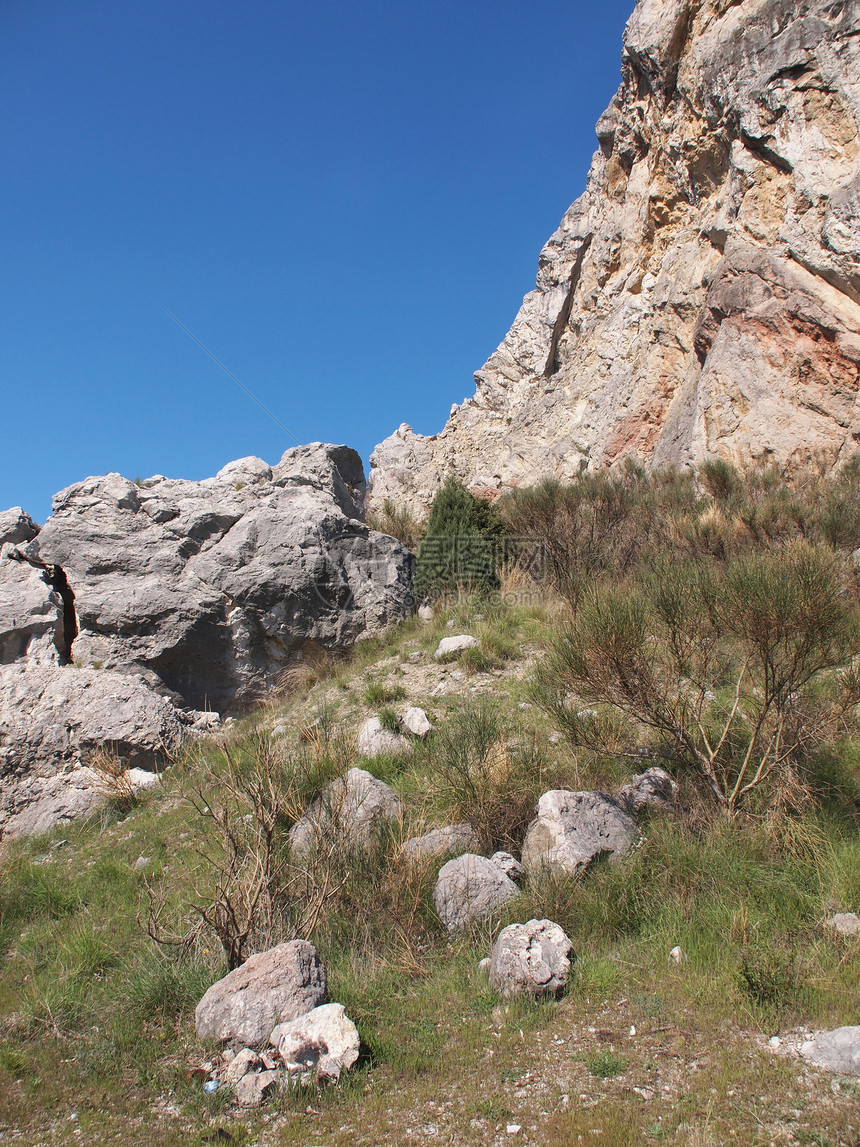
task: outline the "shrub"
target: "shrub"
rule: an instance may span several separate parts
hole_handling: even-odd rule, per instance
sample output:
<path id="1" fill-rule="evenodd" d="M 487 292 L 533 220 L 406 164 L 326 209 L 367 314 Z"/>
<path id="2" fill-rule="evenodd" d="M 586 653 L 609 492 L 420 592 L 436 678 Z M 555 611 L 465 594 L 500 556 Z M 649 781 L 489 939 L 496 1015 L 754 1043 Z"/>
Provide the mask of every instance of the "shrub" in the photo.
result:
<path id="1" fill-rule="evenodd" d="M 415 579 L 416 597 L 424 598 L 464 589 L 487 589 L 499 585 L 497 568 L 499 543 L 504 531 L 492 505 L 475 497 L 450 476 L 434 497 L 425 535 L 418 550 Z"/>
<path id="2" fill-rule="evenodd" d="M 853 610 L 843 591 L 844 581 L 838 562 L 827 552 L 798 542 L 781 552 L 738 558 L 720 570 L 701 564 L 666 562 L 633 585 L 594 589 L 581 603 L 576 622 L 558 636 L 534 686 L 535 700 L 563 724 L 572 743 L 600 751 L 627 726 L 649 729 L 660 738 L 662 754 L 701 776 L 720 806 L 732 814 L 763 781 L 791 784 L 806 753 L 831 731 L 857 697 L 857 683 L 850 674 L 840 682 L 823 676 L 843 663 L 858 647 Z M 601 707 L 596 718 L 581 711 L 581 703 Z"/>

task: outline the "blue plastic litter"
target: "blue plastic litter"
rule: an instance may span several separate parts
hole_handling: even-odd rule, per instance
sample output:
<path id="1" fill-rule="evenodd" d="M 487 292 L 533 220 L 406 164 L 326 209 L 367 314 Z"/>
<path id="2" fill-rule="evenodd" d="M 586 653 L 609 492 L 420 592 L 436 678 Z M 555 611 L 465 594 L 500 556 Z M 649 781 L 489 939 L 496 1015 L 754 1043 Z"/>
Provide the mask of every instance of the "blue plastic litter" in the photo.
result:
<path id="1" fill-rule="evenodd" d="M 215 1091 L 219 1088 L 220 1084 L 219 1080 L 208 1080 L 204 1085 L 203 1090 L 207 1093 L 211 1093 Z"/>

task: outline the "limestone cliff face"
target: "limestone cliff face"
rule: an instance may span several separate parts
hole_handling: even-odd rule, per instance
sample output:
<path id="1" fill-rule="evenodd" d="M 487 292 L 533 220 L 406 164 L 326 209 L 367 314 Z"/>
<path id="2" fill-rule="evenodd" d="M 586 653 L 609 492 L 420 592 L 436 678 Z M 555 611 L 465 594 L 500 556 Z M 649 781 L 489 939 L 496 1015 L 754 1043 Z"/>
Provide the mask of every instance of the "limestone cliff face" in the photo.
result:
<path id="1" fill-rule="evenodd" d="M 373 452 L 370 503 L 377 507 L 388 497 L 421 513 L 448 471 L 478 491 L 531 483 L 546 475 L 569 478 L 583 467 L 610 466 L 629 456 L 654 464 L 691 464 L 715 454 L 743 463 L 766 454 L 787 465 L 821 454 L 836 462 L 860 448 L 860 9 L 856 0 L 640 0 L 625 29 L 621 87 L 596 127 L 599 142 L 584 195 L 574 203 L 541 253 L 537 282 L 500 347 L 476 375 L 476 394 L 453 411 L 441 434 L 425 438 L 402 426 Z"/>

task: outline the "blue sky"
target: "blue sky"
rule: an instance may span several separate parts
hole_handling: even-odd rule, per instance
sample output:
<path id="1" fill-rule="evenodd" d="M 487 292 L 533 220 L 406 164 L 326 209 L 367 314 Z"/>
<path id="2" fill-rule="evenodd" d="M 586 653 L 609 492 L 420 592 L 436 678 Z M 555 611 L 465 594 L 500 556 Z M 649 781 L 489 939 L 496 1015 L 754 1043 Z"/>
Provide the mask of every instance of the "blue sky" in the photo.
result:
<path id="1" fill-rule="evenodd" d="M 3 199 L 0 294 L 0 509 L 19 503 L 42 521 L 54 491 L 93 473 L 206 477 L 232 459 L 253 453 L 274 462 L 293 442 L 167 317 L 170 310 L 301 440 L 348 442 L 364 456 L 403 420 L 426 434 L 441 429 L 451 404 L 473 392 L 472 376 L 501 340 L 536 273 L 538 252 L 583 186 L 594 147 L 594 124 L 619 83 L 621 32 L 634 0 L 437 0 L 433 3 L 264 0 L 5 0 L 0 11 L 0 177 Z"/>

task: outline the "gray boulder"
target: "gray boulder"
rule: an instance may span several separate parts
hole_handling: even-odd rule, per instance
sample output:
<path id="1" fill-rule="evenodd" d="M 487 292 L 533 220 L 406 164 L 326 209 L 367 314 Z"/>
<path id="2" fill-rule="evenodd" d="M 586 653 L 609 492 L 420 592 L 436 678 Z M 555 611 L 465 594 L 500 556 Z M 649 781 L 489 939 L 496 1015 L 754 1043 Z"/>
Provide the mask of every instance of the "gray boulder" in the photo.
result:
<path id="1" fill-rule="evenodd" d="M 61 822 L 90 812 L 106 795 L 102 779 L 87 766 L 95 749 L 108 748 L 120 758 L 131 773 L 140 768 L 148 774 L 179 748 L 185 730 L 197 715 L 178 711 L 170 700 L 154 692 L 139 676 L 99 670 L 17 662 L 0 667 L 0 836 L 46 831 Z M 145 776 L 134 773 L 128 781 L 135 790 L 145 787 Z"/>
<path id="2" fill-rule="evenodd" d="M 570 966 L 571 941 L 557 924 L 545 919 L 510 925 L 500 932 L 492 951 L 489 968 L 490 985 L 503 996 L 521 995 L 542 996 L 559 996 L 564 988 Z"/>
<path id="3" fill-rule="evenodd" d="M 801 1054 L 811 1063 L 823 1069 L 840 1073 L 860 1076 L 860 1026 L 844 1026 L 831 1031 L 819 1033 L 813 1040 L 803 1043 L 800 1048 Z"/>
<path id="4" fill-rule="evenodd" d="M 404 737 L 383 727 L 378 717 L 374 717 L 367 720 L 359 731 L 357 745 L 359 755 L 369 759 L 382 755 L 399 756 L 409 752 L 411 748 L 409 741 Z"/>
<path id="5" fill-rule="evenodd" d="M 634 777 L 618 791 L 617 802 L 630 813 L 636 813 L 645 808 L 660 809 L 671 807 L 676 801 L 678 788 L 672 777 L 660 767 L 651 767 Z"/>
<path id="6" fill-rule="evenodd" d="M 445 863 L 439 872 L 433 894 L 434 905 L 441 920 L 449 932 L 454 932 L 466 926 L 491 916 L 496 913 L 507 903 L 519 895 L 518 887 L 497 864 L 485 857 L 468 853 Z"/>
<path id="7" fill-rule="evenodd" d="M 197 1035 L 201 1039 L 216 1039 L 254 1048 L 264 1046 L 276 1025 L 295 1019 L 323 1003 L 326 996 L 326 975 L 315 948 L 305 940 L 294 940 L 253 956 L 210 987 L 198 1004 L 195 1013 Z"/>
<path id="8" fill-rule="evenodd" d="M 364 474 L 359 456 L 350 448 L 316 443 L 287 451 L 276 467 L 252 458 L 232 462 L 214 477 L 198 482 L 155 477 L 136 484 L 114 473 L 77 483 L 55 496 L 52 516 L 26 548 L 29 557 L 61 569 L 74 596 L 79 631 L 74 644 L 74 656 L 88 665 L 97 660 L 112 669 L 146 671 L 193 708 L 240 712 L 268 694 L 293 656 L 309 645 L 338 650 L 410 613 L 413 557 L 397 540 L 371 531 L 363 522 Z"/>
<path id="9" fill-rule="evenodd" d="M 31 541 L 39 533 L 39 527 L 27 513 L 20 507 L 14 507 L 0 513 L 0 546 L 8 543 L 12 545 Z"/>
<path id="10" fill-rule="evenodd" d="M 598 857 L 607 857 L 610 863 L 617 863 L 631 851 L 637 837 L 636 825 L 619 804 L 606 794 L 598 792 L 573 792 L 565 790 L 552 790 L 542 795 L 538 803 L 537 816 L 528 828 L 522 850 L 522 862 L 527 872 L 532 873 L 545 869 L 560 875 L 571 875 L 580 871 Z"/>
<path id="11" fill-rule="evenodd" d="M 318 799 L 313 801 L 302 818 L 293 825 L 289 832 L 290 846 L 297 856 L 307 855 L 319 841 L 337 835 L 343 846 L 359 846 L 370 843 L 381 825 L 402 814 L 401 801 L 390 787 L 364 770 L 352 768 L 343 776 L 330 783 Z"/>
<path id="12" fill-rule="evenodd" d="M 348 1071 L 358 1059 L 360 1048 L 359 1034 L 354 1024 L 348 1018 L 342 1005 L 334 1003 L 318 1007 L 297 1019 L 277 1026 L 271 1033 L 270 1042 L 277 1051 L 292 1082 L 303 1084 L 336 1082 L 343 1071 Z"/>
<path id="13" fill-rule="evenodd" d="M 433 829 L 422 835 L 408 839 L 402 846 L 402 855 L 409 863 L 417 863 L 427 859 L 453 854 L 458 855 L 464 851 L 478 848 L 479 841 L 474 829 L 468 824 L 462 823 Z"/>

